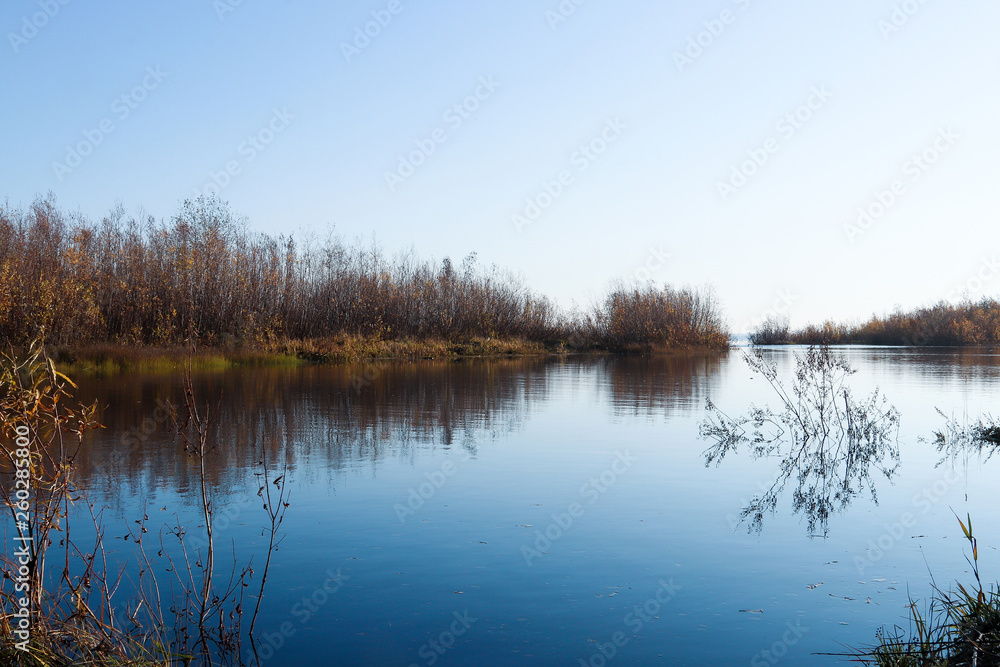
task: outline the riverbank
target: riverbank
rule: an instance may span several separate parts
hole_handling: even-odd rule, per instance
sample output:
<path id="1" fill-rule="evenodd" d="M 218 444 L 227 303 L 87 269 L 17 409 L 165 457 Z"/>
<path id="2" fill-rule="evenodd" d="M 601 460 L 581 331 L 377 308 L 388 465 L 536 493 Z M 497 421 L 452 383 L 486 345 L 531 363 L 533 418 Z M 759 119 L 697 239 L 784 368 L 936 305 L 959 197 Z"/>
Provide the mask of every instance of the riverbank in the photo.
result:
<path id="1" fill-rule="evenodd" d="M 575 346 L 564 342 L 548 343 L 518 339 L 471 338 L 463 341 L 431 340 L 382 340 L 351 336 L 324 339 L 291 340 L 256 346 L 219 346 L 203 347 L 96 344 L 77 346 L 48 346 L 49 355 L 65 372 L 77 375 L 109 374 L 134 371 L 153 372 L 176 372 L 186 367 L 189 362 L 194 370 L 222 370 L 235 367 L 289 366 L 312 364 L 344 364 L 375 361 L 410 360 L 433 360 L 583 355 L 681 355 L 720 352 L 726 348 L 700 346 L 678 347 L 635 346 L 611 351 L 591 344 Z"/>
<path id="2" fill-rule="evenodd" d="M 540 355 L 561 352 L 558 348 L 516 339 L 498 340 L 474 339 L 461 343 L 454 343 L 443 340 L 380 340 L 346 336 L 326 339 L 292 340 L 256 345 L 205 346 L 193 348 L 189 346 L 146 346 L 105 344 L 93 344 L 76 347 L 64 346 L 50 346 L 50 354 L 56 363 L 69 372 L 90 374 L 129 371 L 174 371 L 182 369 L 189 361 L 195 370 L 216 370 L 244 366 L 286 366 L 304 364 L 345 363 L 379 360 L 406 359 L 435 359 L 472 356 L 492 357 Z"/>

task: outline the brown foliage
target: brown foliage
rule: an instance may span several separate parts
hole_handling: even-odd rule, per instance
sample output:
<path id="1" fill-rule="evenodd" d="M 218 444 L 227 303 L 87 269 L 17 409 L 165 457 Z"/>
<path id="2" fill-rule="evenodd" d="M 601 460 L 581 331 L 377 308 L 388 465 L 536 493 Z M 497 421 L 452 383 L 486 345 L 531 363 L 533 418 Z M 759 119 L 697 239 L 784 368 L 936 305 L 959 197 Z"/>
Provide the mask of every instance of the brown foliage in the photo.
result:
<path id="1" fill-rule="evenodd" d="M 101 342 L 146 345 L 169 345 L 196 338 L 209 345 L 238 342 L 252 345 L 284 338 L 302 339 L 345 334 L 384 339 L 417 338 L 520 337 L 539 340 L 554 335 L 555 310 L 548 301 L 531 293 L 518 279 L 498 269 L 479 270 L 472 254 L 457 271 L 446 258 L 441 268 L 408 255 L 390 263 L 378 249 L 346 245 L 336 238 L 299 248 L 293 239 L 253 233 L 220 202 L 214 199 L 185 202 L 181 212 L 168 223 L 126 216 L 119 207 L 97 225 L 61 213 L 50 198 L 37 200 L 28 211 L 0 208 L 0 337 L 24 343 L 44 328 L 48 340 L 56 345 Z"/>
<path id="2" fill-rule="evenodd" d="M 711 290 L 676 289 L 666 286 L 661 289 L 649 284 L 640 286 L 619 284 L 614 287 L 591 319 L 591 337 L 601 346 L 611 350 L 642 350 L 650 348 L 698 347 L 723 348 L 728 346 L 729 335 L 723 322 L 718 305 Z"/>
<path id="3" fill-rule="evenodd" d="M 990 298 L 984 298 L 978 302 L 967 301 L 957 304 L 941 302 L 936 305 L 907 312 L 898 311 L 886 316 L 875 316 L 861 325 L 825 323 L 821 327 L 809 326 L 790 335 L 791 342 L 813 344 L 817 343 L 838 344 L 961 346 L 992 345 L 1000 343 L 1000 302 Z"/>
<path id="4" fill-rule="evenodd" d="M 388 259 L 378 247 L 347 244 L 332 235 L 321 243 L 255 233 L 222 202 L 214 198 L 186 201 L 170 222 L 129 215 L 119 206 L 96 224 L 58 210 L 51 196 L 37 199 L 27 211 L 0 206 L 0 339 L 22 344 L 43 333 L 51 344 L 75 347 L 97 344 L 152 347 L 167 347 L 195 340 L 207 346 L 273 347 L 283 341 L 355 336 L 371 340 L 434 340 L 455 341 L 506 339 L 623 349 L 635 346 L 726 346 L 728 338 L 711 295 L 689 290 L 617 287 L 590 316 L 570 318 L 560 313 L 549 300 L 530 291 L 518 277 L 496 267 L 480 268 L 473 252 L 456 268 L 447 257 L 440 265 L 406 254 Z"/>

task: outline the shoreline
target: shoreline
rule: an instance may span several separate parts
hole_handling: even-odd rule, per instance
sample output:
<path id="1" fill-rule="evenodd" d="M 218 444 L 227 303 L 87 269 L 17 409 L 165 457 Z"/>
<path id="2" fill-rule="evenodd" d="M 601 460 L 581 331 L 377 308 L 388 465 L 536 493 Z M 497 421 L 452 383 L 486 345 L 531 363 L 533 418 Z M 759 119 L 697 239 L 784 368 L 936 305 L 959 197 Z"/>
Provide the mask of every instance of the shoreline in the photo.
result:
<path id="1" fill-rule="evenodd" d="M 65 372 L 81 375 L 103 375 L 130 372 L 175 372 L 183 370 L 189 361 L 194 371 L 219 371 L 239 367 L 288 367 L 304 365 L 342 365 L 370 362 L 487 359 L 515 359 L 580 356 L 597 357 L 661 356 L 692 355 L 728 352 L 733 346 L 718 348 L 699 346 L 669 347 L 646 346 L 617 350 L 604 349 L 594 346 L 571 346 L 564 342 L 546 343 L 517 339 L 486 339 L 474 338 L 462 341 L 430 340 L 384 340 L 344 336 L 314 340 L 293 340 L 253 345 L 191 347 L 182 345 L 156 346 L 98 343 L 76 346 L 47 344 L 46 348 L 53 361 Z"/>
<path id="2" fill-rule="evenodd" d="M 404 339 L 396 340 L 370 339 L 358 336 L 343 336 L 322 339 L 296 340 L 255 344 L 201 346 L 194 348 L 180 344 L 157 346 L 109 343 L 90 343 L 77 346 L 45 344 L 49 355 L 63 372 L 81 375 L 103 375 L 131 372 L 177 372 L 183 370 L 190 360 L 193 371 L 219 371 L 241 367 L 288 367 L 312 365 L 347 365 L 361 363 L 402 361 L 438 361 L 516 359 L 547 357 L 612 357 L 685 356 L 726 353 L 754 345 L 744 340 L 730 340 L 726 347 L 637 345 L 621 349 L 609 349 L 594 345 L 569 345 L 565 341 L 544 342 L 516 339 L 489 339 L 473 338 L 461 341 Z M 900 348 L 955 350 L 997 350 L 996 344 L 968 345 L 907 345 L 855 342 L 851 343 L 833 343 L 831 347 Z M 761 347 L 804 347 L 820 343 L 783 342 L 757 345 Z"/>

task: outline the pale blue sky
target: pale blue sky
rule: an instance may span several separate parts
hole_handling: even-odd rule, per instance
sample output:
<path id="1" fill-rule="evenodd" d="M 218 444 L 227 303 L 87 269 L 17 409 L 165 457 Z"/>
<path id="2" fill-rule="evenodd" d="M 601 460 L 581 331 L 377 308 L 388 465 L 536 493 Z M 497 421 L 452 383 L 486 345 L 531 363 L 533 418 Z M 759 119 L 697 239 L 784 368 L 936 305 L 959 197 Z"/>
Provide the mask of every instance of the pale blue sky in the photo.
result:
<path id="1" fill-rule="evenodd" d="M 682 3 L 586 0 L 564 21 L 552 22 L 559 0 L 466 3 L 375 0 L 334 3 L 246 0 L 179 0 L 168 3 L 88 3 L 81 0 L 8 0 L 0 10 L 0 77 L 4 83 L 0 195 L 20 205 L 52 189 L 63 206 L 99 219 L 116 201 L 167 218 L 231 162 L 238 170 L 220 195 L 257 228 L 274 233 L 336 230 L 349 238 L 375 236 L 390 253 L 413 246 L 424 256 L 461 258 L 470 253 L 521 273 L 532 287 L 567 305 L 587 305 L 616 278 L 628 278 L 665 251 L 672 257 L 650 276 L 660 283 L 714 284 L 735 329 L 744 329 L 777 301 L 788 301 L 793 323 L 850 318 L 938 301 L 971 281 L 971 296 L 1000 293 L 1000 274 L 982 267 L 997 247 L 1000 48 L 1000 5 L 992 1 L 844 0 L 836 3 L 747 0 Z M 900 193 L 882 217 L 850 241 L 844 228 L 895 182 Z M 412 174 L 389 188 L 385 174 L 427 140 L 436 148 Z M 753 151 L 768 160 L 725 200 L 718 187 Z M 375 11 L 393 19 L 348 60 L 343 48 L 372 20 Z M 66 149 L 100 136 L 100 143 L 70 171 Z M 515 226 L 513 217 L 536 198 L 547 206 L 530 225 Z M 677 58 L 700 34 L 705 48 L 680 67 Z M 937 160 L 925 169 L 906 162 L 926 150 Z M 565 184 L 550 204 L 545 187 L 562 176 Z M 449 110 L 478 92 L 464 118 Z M 604 153 L 588 158 L 577 150 L 591 142 Z M 798 128 L 778 121 L 799 111 Z"/>

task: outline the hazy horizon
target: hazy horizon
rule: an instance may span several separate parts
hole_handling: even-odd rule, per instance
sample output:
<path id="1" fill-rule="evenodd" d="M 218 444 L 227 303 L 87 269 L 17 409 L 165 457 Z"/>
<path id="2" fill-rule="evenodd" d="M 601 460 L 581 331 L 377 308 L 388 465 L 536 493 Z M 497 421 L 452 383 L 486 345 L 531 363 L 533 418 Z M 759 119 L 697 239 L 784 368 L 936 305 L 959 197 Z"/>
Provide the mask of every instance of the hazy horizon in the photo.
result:
<path id="1" fill-rule="evenodd" d="M 273 234 L 336 231 L 349 239 L 375 237 L 390 254 L 413 246 L 421 257 L 460 259 L 469 253 L 522 274 L 530 287 L 567 307 L 589 305 L 616 279 L 650 278 L 661 284 L 714 286 L 735 333 L 745 332 L 769 308 L 786 309 L 794 327 L 830 319 L 843 321 L 960 298 L 1000 294 L 992 246 L 1000 207 L 988 188 L 996 169 L 999 45 L 992 34 L 1000 7 L 982 1 L 955 6 L 916 0 L 791 7 L 739 0 L 673 8 L 649 2 L 529 2 L 514 6 L 419 5 L 406 0 L 273 6 L 226 0 L 175 3 L 170 6 L 90 6 L 68 0 L 10 2 L 0 10 L 5 42 L 0 67 L 14 98 L 6 113 L 2 196 L 16 207 L 52 190 L 61 206 L 98 221 L 116 202 L 167 219 L 195 194 L 215 191 L 257 229 Z"/>

